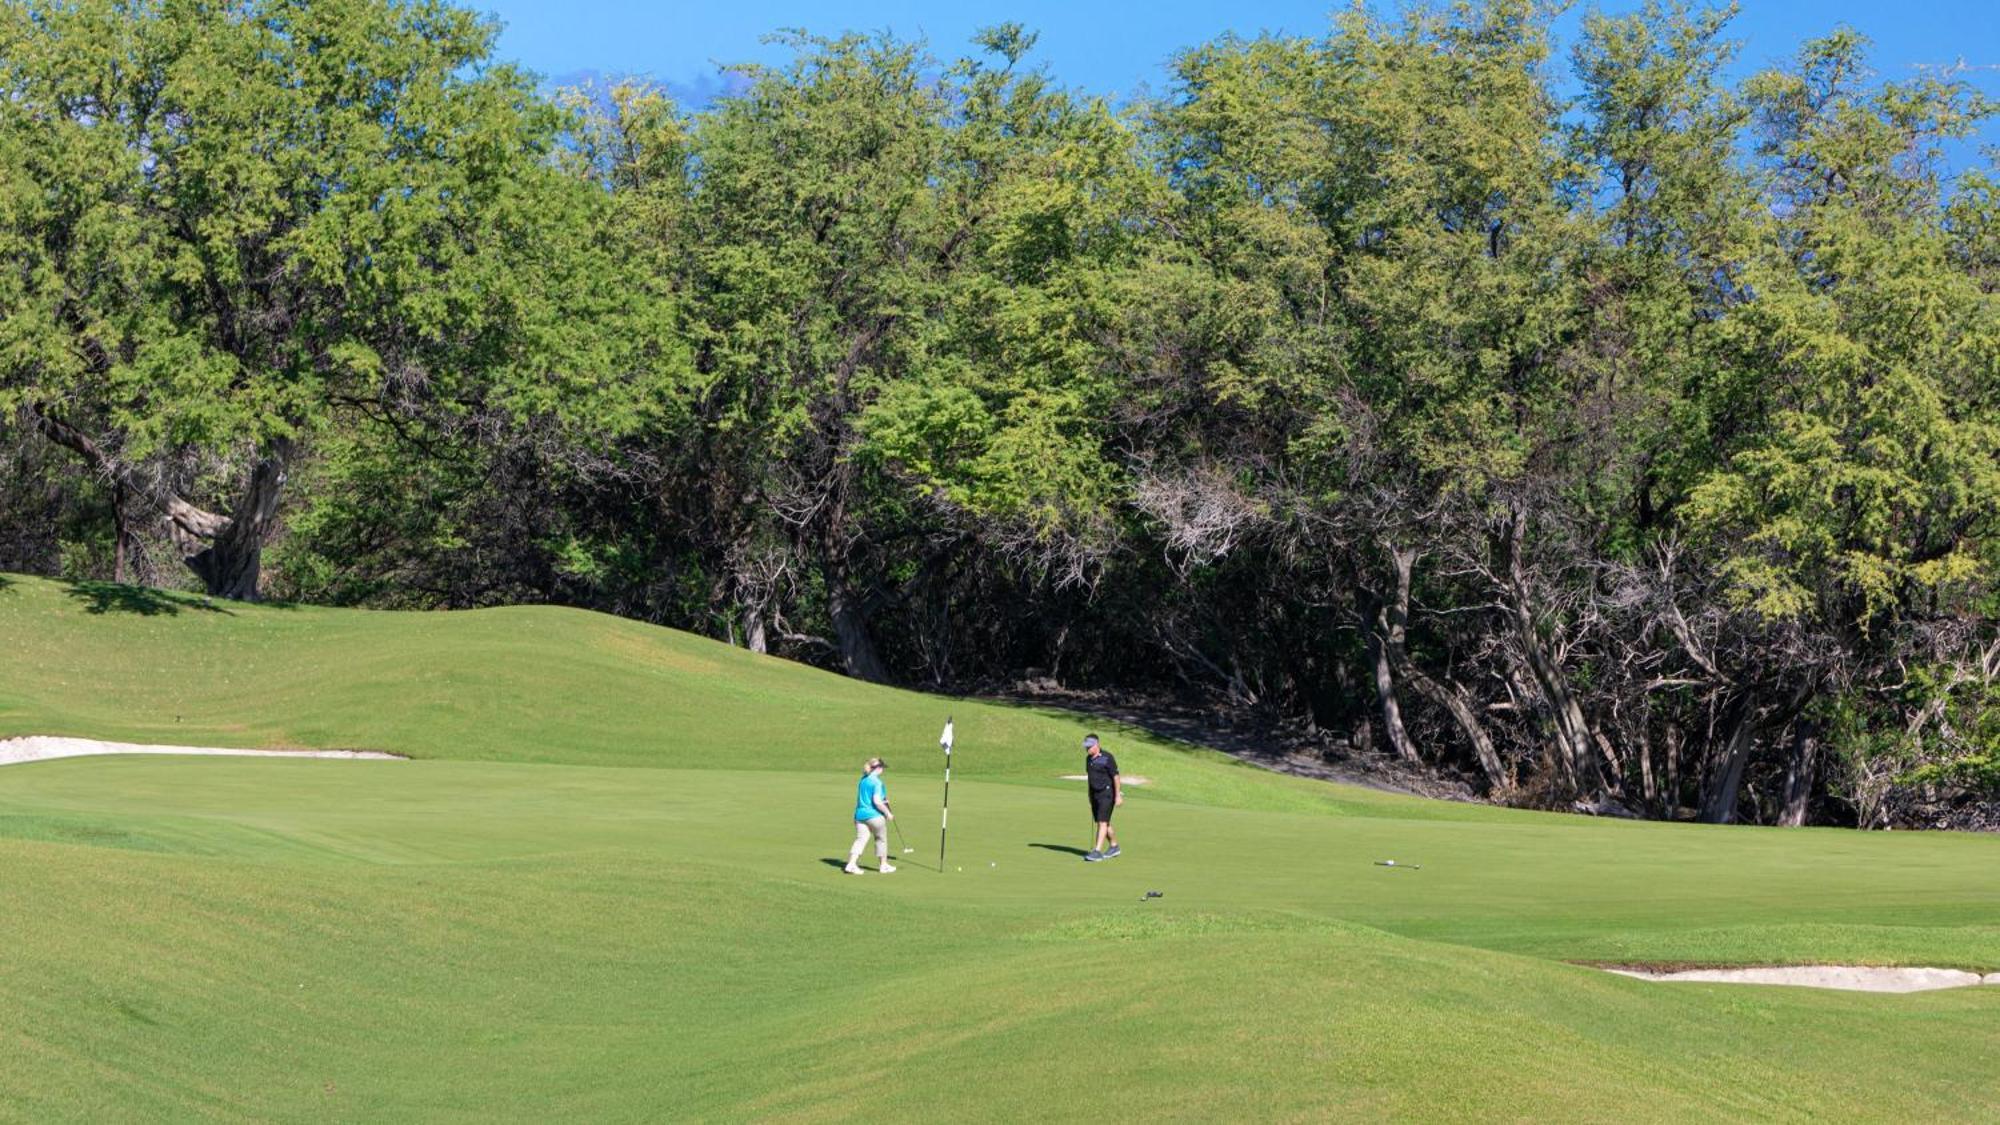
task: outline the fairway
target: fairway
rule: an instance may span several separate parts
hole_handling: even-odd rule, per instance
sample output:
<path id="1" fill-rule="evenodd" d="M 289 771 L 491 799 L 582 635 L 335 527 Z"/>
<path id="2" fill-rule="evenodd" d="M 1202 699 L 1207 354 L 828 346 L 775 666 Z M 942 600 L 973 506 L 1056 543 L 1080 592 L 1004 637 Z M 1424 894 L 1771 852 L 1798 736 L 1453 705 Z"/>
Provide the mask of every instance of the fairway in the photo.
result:
<path id="1" fill-rule="evenodd" d="M 11 577 L 0 591 L 0 735 L 61 734 L 195 745 L 388 749 L 414 762 L 99 757 L 1 768 L 0 1118 L 23 1121 L 132 1119 L 489 1120 L 1551 1119 L 1992 1120 L 2000 1107 L 2000 987 L 1896 996 L 1626 980 L 1572 962 L 1845 963 L 2000 969 L 2000 840 L 1970 835 L 1722 828 L 1600 820 L 1428 802 L 1286 778 L 1075 716 L 884 690 L 635 623 L 554 608 L 415 615 L 207 603 Z M 872 753 L 888 759 L 887 786 L 915 852 L 895 875 L 842 876 L 855 774 Z M 1088 866 L 1078 737 L 1100 732 L 1128 771 L 1154 778 L 1118 814 L 1124 856 Z M 937 727 L 956 718 L 950 863 L 936 868 Z"/>

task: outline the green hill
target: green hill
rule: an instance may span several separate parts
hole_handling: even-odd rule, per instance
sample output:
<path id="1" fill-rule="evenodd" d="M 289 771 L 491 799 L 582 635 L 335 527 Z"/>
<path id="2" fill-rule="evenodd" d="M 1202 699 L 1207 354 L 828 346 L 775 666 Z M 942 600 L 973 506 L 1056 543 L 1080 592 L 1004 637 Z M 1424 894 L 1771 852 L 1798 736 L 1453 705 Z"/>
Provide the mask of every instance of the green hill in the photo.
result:
<path id="1" fill-rule="evenodd" d="M 648 767 L 855 771 L 871 755 L 928 771 L 940 764 L 936 740 L 948 714 L 964 726 L 961 777 L 1061 785 L 1060 776 L 1080 769 L 1082 717 L 889 690 L 686 634 L 594 613 L 549 607 L 515 607 L 455 613 L 395 613 L 249 605 L 99 583 L 66 584 L 18 578 L 0 596 L 0 735 L 55 733 L 128 741 L 224 746 L 386 749 L 418 758 Z M 1151 778 L 1151 793 L 1176 799 L 1264 808 L 1371 810 L 1394 806 L 1400 815 L 1484 816 L 1486 810 L 1419 803 L 1273 776 L 1213 752 L 1173 749 L 1135 733 L 1119 747 L 1124 768 Z"/>
<path id="2" fill-rule="evenodd" d="M 1127 770 L 1157 779 L 1119 813 L 1128 854 L 1100 866 L 1076 861 L 1087 825 L 1075 782 L 1083 718 L 881 689 L 647 626 L 557 608 L 406 614 L 213 604 L 160 593 L 9 577 L 0 589 L 0 731 L 211 745 L 380 748 L 413 755 L 411 762 L 100 758 L 0 767 L 0 1119 L 546 1120 L 551 1119 L 1475 1119 L 1993 1119 L 2000 1110 L 2000 987 L 1900 996 L 1630 981 L 1567 961 L 1931 963 L 2000 972 L 2000 840 L 1966 835 L 1757 830 L 1607 821 L 1438 804 L 1284 778 L 1099 724 Z M 877 752 L 914 852 L 895 876 L 841 876 L 854 775 Z M 947 711 L 959 722 L 950 869 L 936 872 L 937 728 Z"/>

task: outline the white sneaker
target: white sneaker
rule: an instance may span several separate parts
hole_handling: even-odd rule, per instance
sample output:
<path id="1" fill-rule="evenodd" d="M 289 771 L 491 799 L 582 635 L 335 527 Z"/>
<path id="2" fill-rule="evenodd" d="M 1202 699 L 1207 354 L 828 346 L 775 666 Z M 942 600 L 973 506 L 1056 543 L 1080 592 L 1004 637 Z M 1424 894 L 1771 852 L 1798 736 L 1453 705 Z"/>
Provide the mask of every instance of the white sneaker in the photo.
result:
<path id="1" fill-rule="evenodd" d="M 886 861 L 882 861 L 879 866 L 880 873 L 886 874 L 895 872 L 897 868 Z"/>
<path id="2" fill-rule="evenodd" d="M 844 873 L 857 875 L 862 873 L 862 869 L 854 863 L 850 862 L 843 867 Z"/>

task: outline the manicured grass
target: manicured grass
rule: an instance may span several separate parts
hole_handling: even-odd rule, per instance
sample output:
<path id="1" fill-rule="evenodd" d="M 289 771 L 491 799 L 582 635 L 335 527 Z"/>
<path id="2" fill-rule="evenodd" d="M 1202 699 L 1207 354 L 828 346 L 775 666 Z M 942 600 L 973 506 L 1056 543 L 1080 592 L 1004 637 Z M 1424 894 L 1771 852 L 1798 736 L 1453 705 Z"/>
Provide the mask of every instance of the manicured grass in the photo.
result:
<path id="1" fill-rule="evenodd" d="M 1848 961 L 2000 968 L 2000 840 L 1962 835 L 1804 832 L 1622 823 L 1442 805 L 1297 782 L 1122 735 L 1113 743 L 1128 769 L 1162 779 L 1119 813 L 1128 854 L 1100 866 L 1076 860 L 1084 829 L 1072 718 L 883 691 L 641 626 L 552 609 L 413 616 L 291 609 L 92 614 L 85 592 L 19 578 L 0 591 L 0 730 L 171 741 L 380 747 L 419 754 L 418 762 L 85 759 L 0 769 L 0 1118 L 25 1121 L 190 1118 L 320 1120 L 1005 1119 L 1994 1119 L 2000 1109 L 2000 988 L 1894 996 L 1628 981 L 1565 961 Z M 841 876 L 855 767 L 871 751 L 890 757 L 889 787 L 916 852 L 896 876 Z M 960 722 L 950 871 L 935 872 L 936 725 L 941 708 Z M 448 705 L 446 683 L 482 701 Z"/>
<path id="2" fill-rule="evenodd" d="M 650 767 L 854 771 L 871 754 L 929 769 L 939 757 L 936 740 L 948 713 L 963 726 L 959 776 L 1065 787 L 1058 777 L 1081 771 L 1081 716 L 887 690 L 681 633 L 596 614 L 541 606 L 443 614 L 247 606 L 127 587 L 11 578 L 0 601 L 0 735 L 55 733 L 129 741 L 227 746 L 386 749 L 421 758 Z M 1250 807 L 1486 819 L 1494 809 L 1436 804 L 1276 777 L 1214 752 L 1173 749 L 1107 722 L 1090 726 L 1114 741 L 1123 769 L 1153 778 L 1152 793 L 1163 798 Z"/>

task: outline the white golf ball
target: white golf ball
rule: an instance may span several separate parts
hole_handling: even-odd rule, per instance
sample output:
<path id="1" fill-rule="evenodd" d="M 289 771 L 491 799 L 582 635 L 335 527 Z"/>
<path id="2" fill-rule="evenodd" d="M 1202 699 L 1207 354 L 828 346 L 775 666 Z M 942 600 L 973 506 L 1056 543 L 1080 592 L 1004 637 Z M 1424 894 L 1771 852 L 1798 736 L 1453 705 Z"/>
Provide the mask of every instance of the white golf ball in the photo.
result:
<path id="1" fill-rule="evenodd" d="M 988 867 L 997 867 L 997 862 L 990 862 Z"/>
<path id="2" fill-rule="evenodd" d="M 955 869 L 961 873 L 963 869 L 962 866 Z"/>

